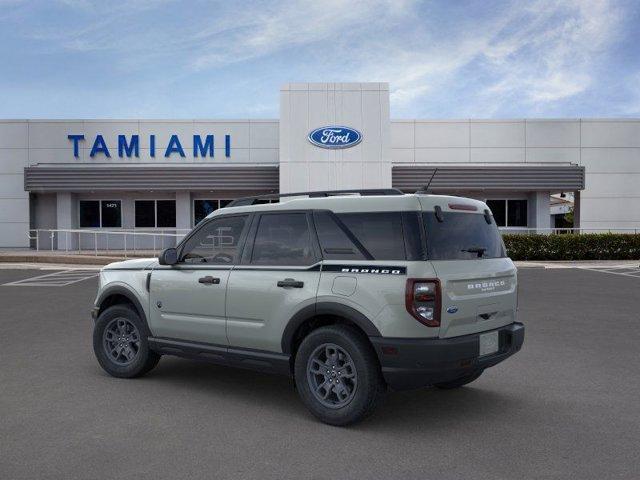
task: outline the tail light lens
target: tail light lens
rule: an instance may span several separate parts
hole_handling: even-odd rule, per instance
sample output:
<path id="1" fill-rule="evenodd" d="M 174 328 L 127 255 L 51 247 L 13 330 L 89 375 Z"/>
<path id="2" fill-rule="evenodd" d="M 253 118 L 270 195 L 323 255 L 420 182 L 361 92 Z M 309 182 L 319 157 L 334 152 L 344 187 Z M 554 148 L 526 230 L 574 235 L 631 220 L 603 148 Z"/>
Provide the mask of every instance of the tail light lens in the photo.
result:
<path id="1" fill-rule="evenodd" d="M 440 325 L 441 294 L 440 289 L 440 282 L 436 279 L 408 279 L 406 284 L 405 301 L 407 311 L 417 320 L 427 326 L 432 327 L 439 327 Z"/>

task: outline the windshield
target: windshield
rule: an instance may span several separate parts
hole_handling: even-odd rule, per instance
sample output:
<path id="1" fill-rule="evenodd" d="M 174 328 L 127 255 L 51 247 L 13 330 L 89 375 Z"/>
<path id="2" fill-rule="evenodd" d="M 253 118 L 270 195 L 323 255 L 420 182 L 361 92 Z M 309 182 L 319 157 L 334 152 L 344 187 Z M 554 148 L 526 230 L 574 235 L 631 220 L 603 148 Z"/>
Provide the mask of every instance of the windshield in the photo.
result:
<path id="1" fill-rule="evenodd" d="M 506 256 L 502 239 L 492 216 L 490 225 L 486 222 L 484 214 L 452 212 L 442 212 L 440 222 L 434 212 L 424 212 L 423 216 L 426 233 L 427 251 L 429 260 L 462 260 L 484 258 L 498 258 Z"/>

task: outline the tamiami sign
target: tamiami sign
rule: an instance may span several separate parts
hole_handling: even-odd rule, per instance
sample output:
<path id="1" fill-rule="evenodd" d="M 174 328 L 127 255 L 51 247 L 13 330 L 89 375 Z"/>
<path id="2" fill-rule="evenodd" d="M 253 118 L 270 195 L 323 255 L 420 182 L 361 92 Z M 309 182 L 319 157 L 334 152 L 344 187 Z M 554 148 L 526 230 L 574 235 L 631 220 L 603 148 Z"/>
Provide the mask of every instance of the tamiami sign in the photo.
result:
<path id="1" fill-rule="evenodd" d="M 156 136 L 152 134 L 149 137 L 149 153 L 151 157 L 163 155 L 166 159 L 175 154 L 185 158 L 185 148 L 178 135 L 172 134 L 166 145 L 157 145 L 156 140 Z M 192 141 L 187 145 L 185 143 L 186 148 L 192 148 L 193 157 L 214 157 L 215 147 L 215 138 L 213 134 L 206 135 L 193 135 Z M 127 157 L 139 157 L 140 147 L 140 135 L 118 135 L 117 156 L 122 158 Z M 111 159 L 112 154 L 105 141 L 103 135 L 97 134 L 93 140 L 90 153 L 90 157 L 94 157 L 101 154 Z M 79 158 L 79 154 L 80 142 L 86 142 L 84 134 L 69 134 L 67 137 L 73 144 L 74 157 Z M 231 136 L 227 134 L 224 138 L 225 157 L 231 157 Z"/>

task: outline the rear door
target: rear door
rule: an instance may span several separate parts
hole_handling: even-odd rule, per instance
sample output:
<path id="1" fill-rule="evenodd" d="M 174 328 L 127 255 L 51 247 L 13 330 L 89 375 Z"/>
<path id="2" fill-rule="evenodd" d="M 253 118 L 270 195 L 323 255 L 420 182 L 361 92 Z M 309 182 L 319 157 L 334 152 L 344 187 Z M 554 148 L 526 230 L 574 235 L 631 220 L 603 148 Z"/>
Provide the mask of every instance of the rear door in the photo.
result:
<path id="1" fill-rule="evenodd" d="M 443 204 L 438 215 L 433 211 L 422 213 L 426 233 L 427 255 L 441 283 L 442 301 L 440 337 L 454 337 L 493 329 L 515 322 L 517 295 L 516 291 L 517 285 L 516 268 L 506 254 L 500 234 L 491 215 L 477 210 L 461 211 Z"/>
<path id="2" fill-rule="evenodd" d="M 301 309 L 315 304 L 320 272 L 320 256 L 309 212 L 289 212 L 265 213 L 255 216 L 243 255 L 242 262 L 231 271 L 227 296 L 227 333 L 230 346 L 253 349 L 280 352 L 283 331 L 290 318 Z"/>

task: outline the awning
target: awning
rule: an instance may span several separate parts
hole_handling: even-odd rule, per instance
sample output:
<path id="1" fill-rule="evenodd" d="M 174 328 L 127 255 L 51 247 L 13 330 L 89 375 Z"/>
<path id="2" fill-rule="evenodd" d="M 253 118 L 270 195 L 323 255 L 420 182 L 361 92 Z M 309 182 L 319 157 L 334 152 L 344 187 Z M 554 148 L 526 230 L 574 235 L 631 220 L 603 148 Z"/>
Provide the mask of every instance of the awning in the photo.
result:
<path id="1" fill-rule="evenodd" d="M 437 168 L 437 172 L 430 185 L 430 190 L 435 192 L 440 191 L 452 192 L 459 191 L 481 191 L 485 190 L 500 191 L 546 191 L 557 192 L 582 190 L 585 186 L 585 167 L 577 165 L 485 166 L 476 165 L 470 166 L 423 166 L 404 165 L 392 167 L 392 183 L 393 187 L 409 192 L 414 192 L 427 184 Z"/>
<path id="2" fill-rule="evenodd" d="M 279 191 L 279 172 L 277 166 L 240 166 L 218 165 L 213 166 L 183 165 L 177 166 L 134 166 L 88 165 L 84 166 L 54 165 L 36 165 L 25 168 L 24 187 L 26 191 L 39 192 L 130 190 L 178 191 L 182 190 Z"/>

